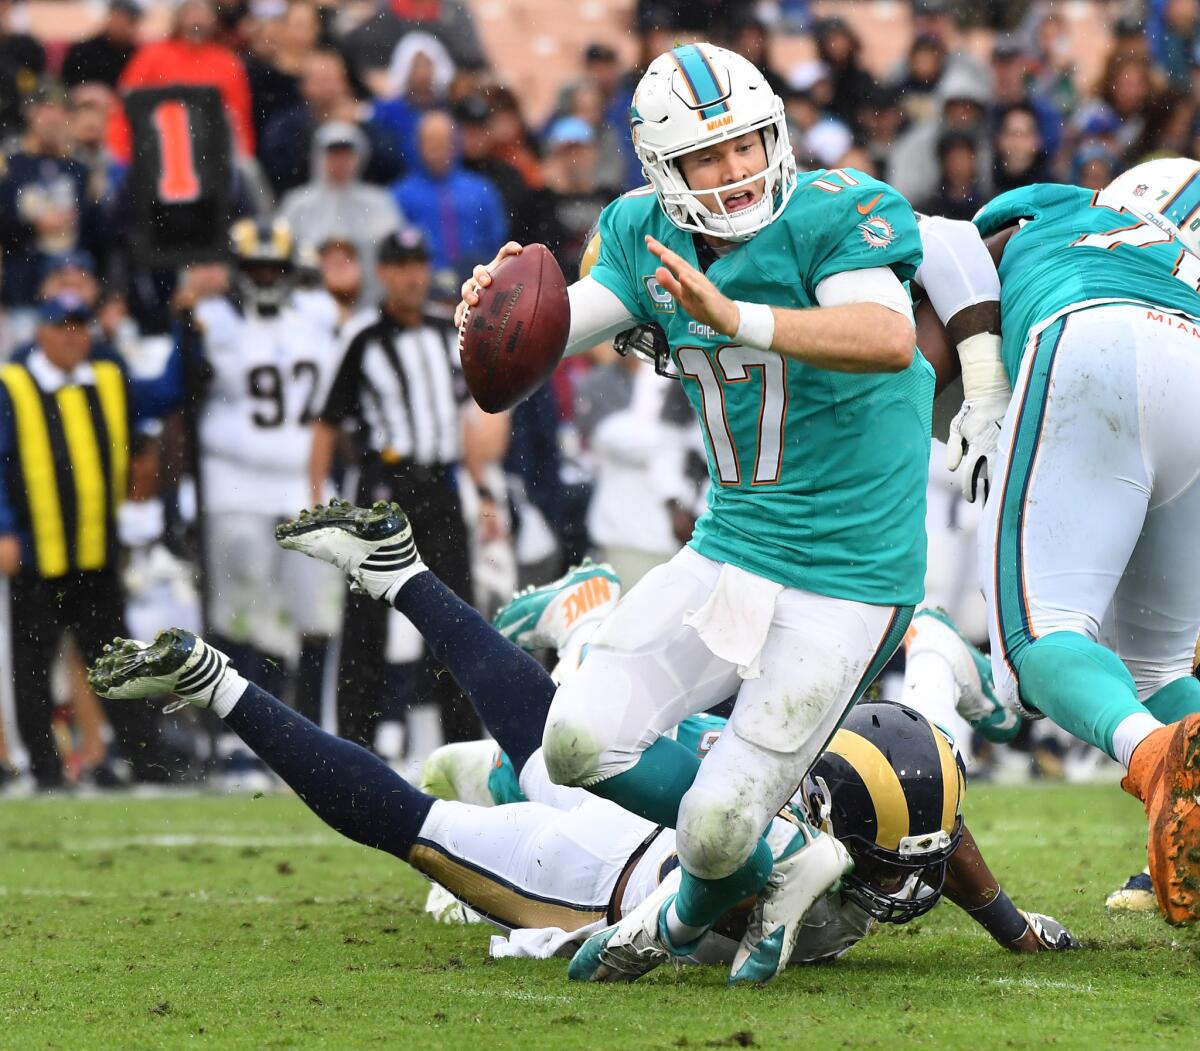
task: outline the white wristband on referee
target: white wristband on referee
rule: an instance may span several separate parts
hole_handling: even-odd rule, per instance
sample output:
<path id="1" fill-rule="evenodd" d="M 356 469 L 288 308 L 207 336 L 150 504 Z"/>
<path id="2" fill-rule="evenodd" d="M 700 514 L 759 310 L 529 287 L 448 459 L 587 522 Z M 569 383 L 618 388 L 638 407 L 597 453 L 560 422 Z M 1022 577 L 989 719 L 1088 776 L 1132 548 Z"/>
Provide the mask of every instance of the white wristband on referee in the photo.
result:
<path id="1" fill-rule="evenodd" d="M 739 323 L 734 338 L 740 345 L 760 350 L 771 350 L 775 332 L 775 320 L 772 308 L 764 304 L 735 301 L 739 311 Z"/>

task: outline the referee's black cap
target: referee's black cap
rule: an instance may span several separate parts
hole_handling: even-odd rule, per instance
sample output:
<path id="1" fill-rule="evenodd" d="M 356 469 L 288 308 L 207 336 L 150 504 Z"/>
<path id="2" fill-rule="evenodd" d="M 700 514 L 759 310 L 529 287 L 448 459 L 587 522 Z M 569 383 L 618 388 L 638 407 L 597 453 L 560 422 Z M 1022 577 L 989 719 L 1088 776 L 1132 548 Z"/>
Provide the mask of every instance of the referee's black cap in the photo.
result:
<path id="1" fill-rule="evenodd" d="M 428 246 L 421 232 L 415 228 L 409 227 L 388 234 L 380 244 L 377 256 L 377 260 L 380 265 L 399 264 L 415 261 L 429 261 L 430 255 Z"/>

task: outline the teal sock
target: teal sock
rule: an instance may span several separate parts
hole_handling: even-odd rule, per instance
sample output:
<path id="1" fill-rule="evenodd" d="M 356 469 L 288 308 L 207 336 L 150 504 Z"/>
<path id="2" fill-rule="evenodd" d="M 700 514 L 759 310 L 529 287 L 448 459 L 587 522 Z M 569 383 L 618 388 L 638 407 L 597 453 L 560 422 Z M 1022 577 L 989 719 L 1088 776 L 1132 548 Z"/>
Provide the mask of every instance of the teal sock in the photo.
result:
<path id="1" fill-rule="evenodd" d="M 672 828 L 676 826 L 680 802 L 695 780 L 700 761 L 694 752 L 673 739 L 661 737 L 645 750 L 634 767 L 588 787 L 592 793 L 612 801 L 629 811 L 657 824 Z"/>
<path id="2" fill-rule="evenodd" d="M 1200 712 L 1200 682 L 1193 676 L 1187 676 L 1171 682 L 1157 691 L 1145 701 L 1144 705 L 1154 717 L 1165 725 L 1178 721 L 1190 714 Z"/>
<path id="3" fill-rule="evenodd" d="M 1028 648 L 1017 671 L 1022 700 L 1080 739 L 1101 749 L 1114 758 L 1113 735 L 1118 725 L 1128 716 L 1146 712 L 1146 707 L 1138 701 L 1134 680 L 1120 659 L 1108 649 L 1074 632 L 1061 631 L 1042 637 Z"/>
<path id="4" fill-rule="evenodd" d="M 711 880 L 701 879 L 684 870 L 681 879 L 680 889 L 674 903 L 676 914 L 681 922 L 690 927 L 709 928 L 728 910 L 744 899 L 755 894 L 765 886 L 773 867 L 772 853 L 764 835 L 748 860 L 737 870 L 727 877 Z"/>

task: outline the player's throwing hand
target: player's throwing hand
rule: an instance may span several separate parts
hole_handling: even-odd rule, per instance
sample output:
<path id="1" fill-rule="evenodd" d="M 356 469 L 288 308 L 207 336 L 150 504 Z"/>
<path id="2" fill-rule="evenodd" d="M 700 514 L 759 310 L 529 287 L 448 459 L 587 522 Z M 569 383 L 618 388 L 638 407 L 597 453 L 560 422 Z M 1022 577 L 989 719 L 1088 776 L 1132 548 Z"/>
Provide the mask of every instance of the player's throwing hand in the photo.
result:
<path id="1" fill-rule="evenodd" d="M 647 247 L 664 264 L 656 270 L 655 277 L 665 290 L 670 293 L 692 319 L 709 326 L 718 332 L 732 337 L 737 331 L 740 323 L 740 312 L 735 302 L 722 294 L 708 278 L 679 255 L 648 234 L 646 240 Z"/>
<path id="2" fill-rule="evenodd" d="M 485 265 L 475 265 L 472 276 L 461 285 L 461 300 L 455 311 L 454 320 L 455 326 L 461 328 L 464 314 L 467 309 L 478 304 L 481 289 L 488 287 L 492 280 L 491 273 L 505 257 L 521 254 L 523 246 L 514 241 L 509 241 L 502 246 L 492 261 Z"/>

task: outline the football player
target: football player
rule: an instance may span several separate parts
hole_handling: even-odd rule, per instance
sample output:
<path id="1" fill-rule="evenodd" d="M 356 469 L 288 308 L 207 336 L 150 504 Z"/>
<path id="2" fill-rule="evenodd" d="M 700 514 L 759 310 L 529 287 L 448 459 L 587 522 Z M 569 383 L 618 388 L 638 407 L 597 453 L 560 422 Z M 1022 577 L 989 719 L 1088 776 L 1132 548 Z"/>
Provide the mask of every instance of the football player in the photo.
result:
<path id="1" fill-rule="evenodd" d="M 1200 496 L 1194 452 L 1200 442 L 1200 421 L 1194 411 L 1200 319 L 1200 236 L 1200 163 L 1174 159 L 1143 164 L 1098 193 L 1071 186 L 1035 185 L 1004 194 L 987 205 L 974 221 L 1000 258 L 1002 341 L 991 368 L 1003 370 L 1014 392 L 1000 428 L 993 475 L 997 483 L 985 511 L 980 556 L 988 603 L 993 667 L 999 698 L 1044 716 L 1113 757 L 1129 770 L 1122 787 L 1143 802 L 1149 821 L 1149 874 L 1162 914 L 1174 925 L 1200 920 L 1200 685 L 1192 674 L 1193 649 L 1200 626 L 1200 574 L 1190 569 L 1189 546 L 1200 519 Z"/>
<path id="2" fill-rule="evenodd" d="M 105 697 L 130 698 L 173 692 L 183 701 L 215 710 L 329 825 L 359 842 L 393 853 L 450 890 L 470 907 L 504 928 L 537 930 L 544 954 L 577 942 L 679 881 L 676 835 L 586 792 L 557 787 L 548 780 L 538 744 L 556 686 L 542 669 L 424 569 L 406 518 L 395 505 L 379 504 L 368 510 L 335 503 L 280 527 L 281 543 L 337 563 L 365 593 L 388 601 L 412 620 L 467 693 L 509 757 L 522 794 L 533 800 L 489 809 L 424 794 L 366 750 L 324 732 L 237 673 L 224 655 L 186 631 L 166 630 L 150 645 L 118 639 L 91 669 L 90 682 Z M 816 819 L 845 841 L 863 870 L 821 903 L 788 955 L 795 962 L 834 958 L 865 934 L 875 919 L 900 923 L 931 908 L 944 890 L 1008 949 L 1024 952 L 1073 947 L 1075 939 L 1055 920 L 1017 911 L 987 870 L 959 816 L 963 776 L 945 736 L 901 705 L 860 705 L 817 765 L 803 795 Z M 749 916 L 740 908 L 686 954 L 692 959 L 729 961 Z M 795 836 L 815 837 L 810 816 L 790 806 L 769 831 L 772 852 L 787 850 Z M 592 566 L 564 582 L 560 594 L 612 574 Z M 600 962 L 601 968 L 624 965 L 620 956 Z"/>
<path id="3" fill-rule="evenodd" d="M 274 544 L 275 523 L 309 501 L 307 467 L 313 419 L 339 361 L 338 308 L 329 295 L 297 288 L 294 238 L 286 223 L 245 220 L 230 229 L 234 276 L 232 294 L 201 298 L 194 310 L 209 380 L 199 422 L 203 508 L 205 513 L 210 627 L 214 637 L 281 694 L 284 684 L 266 669 L 299 665 L 305 669 L 305 711 L 314 712 L 325 643 L 338 627 L 342 584 L 326 567 L 291 555 Z"/>
<path id="4" fill-rule="evenodd" d="M 923 520 L 933 373 L 915 349 L 911 303 L 904 285 L 922 259 L 912 208 L 892 188 L 854 170 L 796 172 L 782 103 L 753 64 L 727 50 L 701 43 L 680 46 L 652 61 L 639 85 L 630 114 L 632 142 L 651 184 L 610 204 L 600 217 L 600 255 L 590 274 L 570 287 L 571 325 L 567 353 L 578 352 L 642 322 L 659 321 L 705 437 L 711 483 L 708 507 L 686 549 L 638 582 L 593 639 L 588 661 L 559 693 L 546 726 L 545 760 L 557 783 L 584 787 L 654 822 L 677 828 L 682 879 L 584 947 L 577 975 L 622 953 L 628 966 L 607 973 L 630 979 L 689 949 L 732 904 L 758 892 L 756 910 L 731 971 L 732 981 L 766 981 L 787 961 L 802 913 L 844 870 L 849 859 L 835 839 L 798 834 L 774 864 L 763 834 L 856 699 L 898 646 L 921 594 L 925 553 Z M 736 693 L 733 719 L 703 765 L 663 733 L 682 719 Z M 483 265 L 464 286 L 460 325 L 492 278 Z M 521 247 L 510 243 L 490 266 Z"/>

